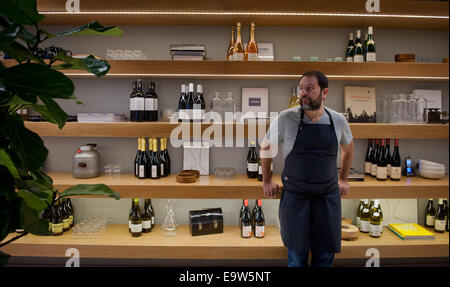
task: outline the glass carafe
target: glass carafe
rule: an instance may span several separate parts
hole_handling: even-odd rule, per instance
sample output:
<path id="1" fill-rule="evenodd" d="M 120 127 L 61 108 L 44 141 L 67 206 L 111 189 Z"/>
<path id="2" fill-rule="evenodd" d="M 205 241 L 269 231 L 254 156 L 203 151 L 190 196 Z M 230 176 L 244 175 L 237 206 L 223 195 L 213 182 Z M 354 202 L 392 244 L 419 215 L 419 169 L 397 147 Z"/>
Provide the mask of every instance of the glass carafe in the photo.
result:
<path id="1" fill-rule="evenodd" d="M 225 121 L 231 121 L 232 122 L 234 118 L 234 114 L 236 111 L 236 101 L 233 96 L 231 92 L 230 91 L 224 101 L 224 113 Z"/>
<path id="2" fill-rule="evenodd" d="M 213 113 L 217 113 L 221 118 L 223 121 L 223 101 L 218 92 L 215 92 L 214 95 L 213 99 L 211 101 L 211 110 Z"/>
<path id="3" fill-rule="evenodd" d="M 166 211 L 167 213 L 164 221 L 162 225 L 162 231 L 165 236 L 171 236 L 176 235 L 176 229 L 177 227 L 176 222 L 176 218 L 175 213 L 173 209 L 173 202 L 170 198 L 166 207 Z"/>
<path id="4" fill-rule="evenodd" d="M 392 100 L 391 99 L 390 117 L 390 122 L 393 123 L 398 123 L 399 121 L 399 101 L 398 96 L 394 94 L 391 98 Z"/>
<path id="5" fill-rule="evenodd" d="M 418 96 L 417 103 L 417 121 L 422 123 L 427 122 L 427 102 L 425 98 Z"/>
<path id="6" fill-rule="evenodd" d="M 403 94 L 399 94 L 399 123 L 406 123 L 408 120 L 408 104 L 407 95 Z"/>

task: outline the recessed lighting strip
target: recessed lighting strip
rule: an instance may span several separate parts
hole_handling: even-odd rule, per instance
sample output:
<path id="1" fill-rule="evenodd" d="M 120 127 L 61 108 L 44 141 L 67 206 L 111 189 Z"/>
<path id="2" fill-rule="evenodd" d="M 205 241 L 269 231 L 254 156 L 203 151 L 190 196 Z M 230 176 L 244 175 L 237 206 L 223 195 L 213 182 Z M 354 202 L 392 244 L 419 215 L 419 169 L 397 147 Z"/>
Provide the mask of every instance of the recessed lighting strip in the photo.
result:
<path id="1" fill-rule="evenodd" d="M 213 12 L 191 11 L 118 11 L 85 11 L 75 12 L 53 11 L 42 11 L 41 14 L 50 15 L 190 15 L 194 16 L 199 15 L 232 16 L 319 16 L 342 17 L 374 17 L 397 18 L 410 18 L 433 19 L 444 19 L 448 20 L 450 16 L 424 15 L 415 15 L 393 14 L 362 13 L 330 13 L 308 12 Z"/>

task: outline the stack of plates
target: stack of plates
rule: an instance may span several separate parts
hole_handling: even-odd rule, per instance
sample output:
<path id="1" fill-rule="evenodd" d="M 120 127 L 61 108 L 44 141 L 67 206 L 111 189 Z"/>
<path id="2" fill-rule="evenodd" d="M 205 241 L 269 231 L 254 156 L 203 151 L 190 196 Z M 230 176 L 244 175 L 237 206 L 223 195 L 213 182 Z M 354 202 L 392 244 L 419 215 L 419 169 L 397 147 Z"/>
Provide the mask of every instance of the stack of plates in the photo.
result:
<path id="1" fill-rule="evenodd" d="M 423 160 L 421 160 L 423 159 L 419 160 L 419 173 L 422 177 L 432 179 L 439 179 L 445 176 L 445 166 L 441 164 L 429 161 Z"/>

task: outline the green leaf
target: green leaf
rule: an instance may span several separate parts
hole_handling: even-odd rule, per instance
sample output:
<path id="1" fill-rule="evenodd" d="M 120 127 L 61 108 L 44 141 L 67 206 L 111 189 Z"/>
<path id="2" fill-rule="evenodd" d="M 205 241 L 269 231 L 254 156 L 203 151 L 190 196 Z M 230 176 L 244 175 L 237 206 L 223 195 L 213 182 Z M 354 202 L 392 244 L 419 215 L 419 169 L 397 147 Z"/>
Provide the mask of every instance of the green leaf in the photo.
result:
<path id="1" fill-rule="evenodd" d="M 10 213 L 9 209 L 11 208 L 8 203 L 5 196 L 0 196 L 0 242 L 8 235 L 10 228 Z"/>
<path id="2" fill-rule="evenodd" d="M 53 198 L 53 192 L 50 190 L 43 190 L 40 192 L 32 192 L 27 190 L 21 189 L 19 189 L 18 194 L 26 203 L 30 208 L 38 212 L 40 212 L 46 208 L 50 205 Z"/>
<path id="3" fill-rule="evenodd" d="M 0 267 L 5 267 L 8 262 L 10 257 L 11 256 L 7 254 L 0 251 Z"/>
<path id="4" fill-rule="evenodd" d="M 55 34 L 51 34 L 47 32 L 47 35 L 50 37 L 76 36 L 83 35 L 99 35 L 118 36 L 122 36 L 123 32 L 121 29 L 115 26 L 109 26 L 107 27 L 103 26 L 96 21 L 91 22 L 91 23 L 77 27 L 71 30 Z"/>
<path id="5" fill-rule="evenodd" d="M 0 0 L 0 15 L 8 18 L 18 23 L 28 25 L 33 25 L 38 23 L 43 20 L 45 16 L 38 13 L 37 9 L 36 0 Z"/>
<path id="6" fill-rule="evenodd" d="M 3 165 L 8 168 L 8 169 L 12 175 L 16 178 L 20 178 L 19 174 L 11 158 L 5 149 L 1 148 L 0 149 L 0 164 Z"/>
<path id="7" fill-rule="evenodd" d="M 48 222 L 40 218 L 37 212 L 29 207 L 28 208 L 27 204 L 23 203 L 20 209 L 20 211 L 23 216 L 21 222 L 23 227 L 26 232 L 36 235 L 42 236 L 46 236 L 53 235 L 49 230 L 49 226 Z"/>
<path id="8" fill-rule="evenodd" d="M 74 90 L 73 82 L 61 72 L 54 70 L 47 66 L 31 63 L 21 65 L 17 65 L 6 69 L 0 70 L 0 83 L 6 86 L 6 90 L 13 93 L 24 94 L 30 94 L 44 96 L 50 98 L 59 98 L 68 99 L 73 98 Z"/>
<path id="9" fill-rule="evenodd" d="M 19 62 L 23 62 L 29 59 L 33 60 L 42 64 L 44 64 L 44 62 L 39 58 L 32 54 L 31 51 L 19 43 L 18 42 L 14 42 L 6 48 L 4 50 L 11 58 L 15 59 Z"/>
<path id="10" fill-rule="evenodd" d="M 48 111 L 51 111 L 52 118 L 57 122 L 59 129 L 63 128 L 68 118 L 68 115 L 61 108 L 53 99 L 40 96 L 40 98 L 44 104 L 45 104 Z"/>
<path id="11" fill-rule="evenodd" d="M 91 55 L 87 57 L 82 59 L 74 58 L 68 56 L 63 53 L 59 53 L 59 54 L 55 56 L 55 59 L 60 60 L 66 63 L 61 65 L 53 66 L 54 69 L 63 70 L 69 69 L 84 70 L 88 71 L 94 74 L 98 77 L 105 75 L 109 71 L 110 67 L 108 61 L 104 60 L 97 59 Z"/>
<path id="12" fill-rule="evenodd" d="M 0 50 L 4 50 L 11 45 L 18 36 L 19 33 L 21 29 L 22 28 L 18 25 L 13 25 L 8 27 L 1 31 L 0 32 Z"/>
<path id="13" fill-rule="evenodd" d="M 103 184 L 96 184 L 92 185 L 84 184 L 81 184 L 74 186 L 67 189 L 63 192 L 60 193 L 60 196 L 63 197 L 79 195 L 95 195 L 108 196 L 113 198 L 117 200 L 120 199 L 120 194 L 117 193 L 107 186 Z"/>
<path id="14" fill-rule="evenodd" d="M 45 186 L 49 189 L 52 189 L 53 187 L 53 180 L 44 172 L 42 168 L 41 169 L 32 171 L 30 171 L 30 173 L 33 179 L 41 184 Z"/>

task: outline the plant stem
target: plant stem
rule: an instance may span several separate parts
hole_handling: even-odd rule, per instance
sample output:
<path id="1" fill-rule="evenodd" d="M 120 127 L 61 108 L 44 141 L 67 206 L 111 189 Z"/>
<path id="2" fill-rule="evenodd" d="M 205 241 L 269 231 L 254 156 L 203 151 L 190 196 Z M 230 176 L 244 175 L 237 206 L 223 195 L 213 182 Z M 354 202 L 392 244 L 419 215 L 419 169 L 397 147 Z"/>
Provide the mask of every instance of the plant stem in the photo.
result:
<path id="1" fill-rule="evenodd" d="M 17 236 L 16 236 L 13 238 L 1 244 L 0 243 L 0 248 L 20 238 L 28 234 L 29 233 L 25 232 L 21 234 Z"/>

